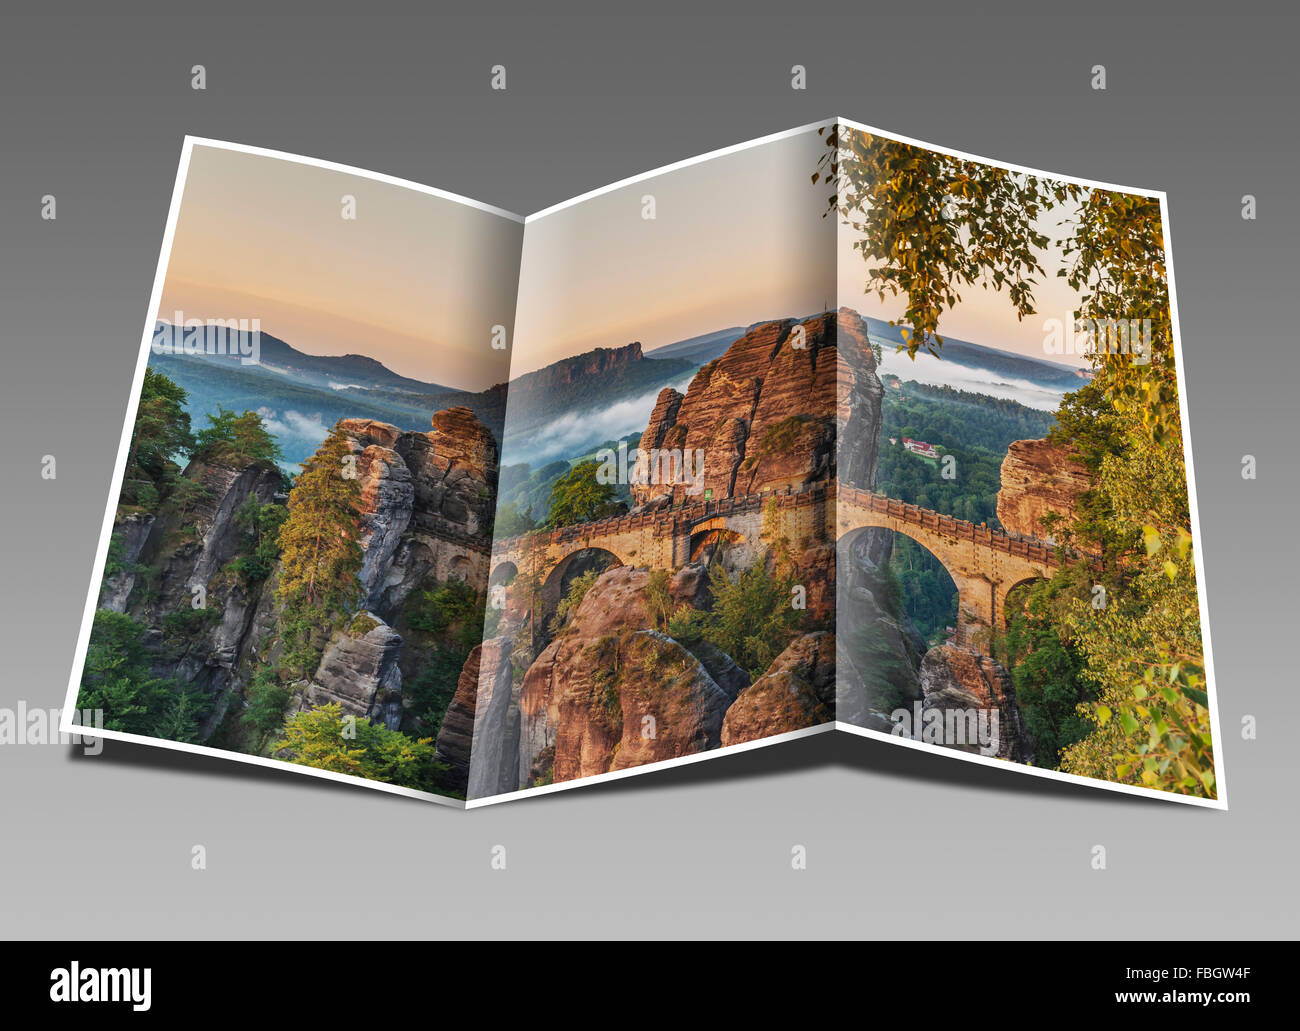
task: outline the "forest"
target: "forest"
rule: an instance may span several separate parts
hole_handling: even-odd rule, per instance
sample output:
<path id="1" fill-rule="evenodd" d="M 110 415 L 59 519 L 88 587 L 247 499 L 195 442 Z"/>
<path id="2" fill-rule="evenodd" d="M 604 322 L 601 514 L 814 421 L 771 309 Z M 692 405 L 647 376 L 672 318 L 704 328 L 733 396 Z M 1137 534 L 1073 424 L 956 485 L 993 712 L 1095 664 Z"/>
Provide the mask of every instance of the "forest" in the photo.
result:
<path id="1" fill-rule="evenodd" d="M 1002 462 L 1011 441 L 1044 436 L 1056 423 L 1053 416 L 1015 402 L 940 386 L 929 386 L 908 381 L 886 391 L 882 412 L 883 424 L 876 490 L 891 497 L 961 519 L 997 528 L 996 503 Z M 941 461 L 925 459 L 904 449 L 903 438 L 925 441 L 935 446 Z M 941 456 L 952 456 L 953 462 L 944 463 Z"/>
<path id="2" fill-rule="evenodd" d="M 279 467 L 280 449 L 257 412 L 218 410 L 202 429 L 192 430 L 183 388 L 151 367 L 146 371 L 119 502 L 117 526 L 132 518 L 150 520 L 155 530 L 147 560 L 126 562 L 121 532 L 111 537 L 104 583 L 127 573 L 134 584 L 120 612 L 101 607 L 95 615 L 77 704 L 103 711 L 105 729 L 256 754 L 426 791 L 457 794 L 444 764 L 435 761 L 433 742 L 470 648 L 481 638 L 485 597 L 464 581 L 428 581 L 409 596 L 397 620 L 408 652 L 414 659 L 400 730 L 365 720 L 347 721 L 338 703 L 294 706 L 331 639 L 366 634 L 374 622 L 356 608 L 361 551 L 357 541 L 360 482 L 337 472 L 348 447 L 337 425 L 291 483 Z M 211 710 L 216 698 L 191 682 L 189 656 L 206 652 L 233 594 L 250 606 L 263 598 L 274 615 L 273 637 L 261 660 L 244 664 L 242 697 L 222 713 Z M 230 558 L 200 592 L 164 586 L 171 568 L 200 551 L 195 532 L 197 511 L 212 500 L 204 479 L 215 468 L 245 472 L 272 486 L 274 492 L 263 499 L 251 493 L 234 514 Z"/>

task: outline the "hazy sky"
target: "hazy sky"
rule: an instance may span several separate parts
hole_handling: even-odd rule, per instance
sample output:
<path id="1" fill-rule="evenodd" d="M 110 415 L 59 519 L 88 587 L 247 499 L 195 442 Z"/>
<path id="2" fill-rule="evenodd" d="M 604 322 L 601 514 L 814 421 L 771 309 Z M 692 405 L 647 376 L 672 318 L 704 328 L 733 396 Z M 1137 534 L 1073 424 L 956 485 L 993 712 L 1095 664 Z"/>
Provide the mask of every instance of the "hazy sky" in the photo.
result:
<path id="1" fill-rule="evenodd" d="M 1045 319 L 1054 318 L 1069 326 L 1079 305 L 1079 296 L 1056 271 L 1064 266 L 1056 241 L 1070 234 L 1072 228 L 1061 223 L 1074 217 L 1078 206 L 1070 202 L 1053 211 L 1043 213 L 1035 224 L 1038 231 L 1048 237 L 1050 246 L 1036 252 L 1045 272 L 1037 277 L 1033 290 L 1037 314 L 1018 320 L 1005 288 L 1000 292 L 978 285 L 958 287 L 960 302 L 940 316 L 939 334 L 1072 366 L 1089 366 L 1089 361 L 1075 354 L 1049 354 L 1044 349 Z M 906 310 L 906 298 L 886 296 L 883 301 L 865 291 L 869 266 L 853 245 L 862 235 L 841 224 L 838 236 L 838 295 L 840 303 L 858 309 L 862 314 L 884 319 L 899 319 Z"/>
<path id="2" fill-rule="evenodd" d="M 809 180 L 824 149 L 823 138 L 812 131 L 655 176 L 581 202 L 528 224 L 511 376 L 517 376 L 597 346 L 619 346 L 638 339 L 647 351 L 689 337 L 767 319 L 806 315 L 841 303 L 878 318 L 898 318 L 906 306 L 901 299 L 878 300 L 864 293 L 867 265 L 853 246 L 855 233 L 822 216 L 827 190 Z M 941 331 L 954 337 L 1071 365 L 1087 365 L 1081 356 L 1046 354 L 1044 319 L 1069 320 L 1078 305 L 1078 295 L 1055 274 L 1062 262 L 1054 245 L 1039 254 L 1045 269 L 1034 290 L 1039 313 L 1019 322 L 1005 294 L 975 286 L 961 289 L 962 301 L 941 319 Z M 1063 233 L 1058 224 L 1073 213 L 1063 208 L 1043 216 L 1037 227 L 1053 241 Z M 642 219 L 643 197 L 654 196 L 656 219 Z"/>
<path id="3" fill-rule="evenodd" d="M 812 187 L 809 178 L 825 145 L 814 130 L 641 180 L 528 223 L 511 374 L 512 378 L 591 348 L 621 346 L 638 339 L 647 351 L 685 338 L 758 321 L 810 314 L 835 306 L 834 220 L 821 218 L 826 190 Z M 643 219 L 643 197 L 654 196 L 655 219 Z"/>
<path id="4" fill-rule="evenodd" d="M 399 374 L 460 388 L 481 389 L 506 379 L 508 352 L 491 348 L 491 326 L 512 327 L 523 226 L 504 217 L 427 193 L 293 161 L 198 145 L 193 150 L 158 318 L 171 320 L 178 309 L 188 318 L 260 318 L 262 330 L 309 354 L 359 353 L 378 360 Z M 343 219 L 341 198 L 348 193 L 356 198 L 356 220 Z"/>
<path id="5" fill-rule="evenodd" d="M 941 335 L 998 348 L 1071 366 L 1089 366 L 1089 362 L 1078 354 L 1048 354 L 1044 348 L 1044 319 L 1053 318 L 1068 326 L 1079 305 L 1078 295 L 1055 273 L 1060 264 L 1059 251 L 1050 247 L 1039 255 L 1047 274 L 1038 278 L 1033 290 L 1037 313 L 1019 322 L 1005 289 L 999 292 L 977 285 L 958 288 L 961 302 L 940 316 L 939 329 Z M 888 297 L 883 301 L 864 292 L 869 267 L 852 245 L 858 234 L 846 228 L 839 235 L 839 302 L 876 318 L 899 319 L 907 308 L 905 297 Z M 1040 222 L 1040 230 L 1050 236 L 1059 233 L 1054 215 L 1049 221 Z"/>

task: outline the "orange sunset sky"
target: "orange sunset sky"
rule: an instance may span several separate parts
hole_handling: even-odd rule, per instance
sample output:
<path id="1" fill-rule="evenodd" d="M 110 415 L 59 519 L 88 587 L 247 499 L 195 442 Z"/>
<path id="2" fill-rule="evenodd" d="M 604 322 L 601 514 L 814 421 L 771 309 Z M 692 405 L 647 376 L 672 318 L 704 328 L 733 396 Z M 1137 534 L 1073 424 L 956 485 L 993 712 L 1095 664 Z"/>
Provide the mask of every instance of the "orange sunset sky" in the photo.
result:
<path id="1" fill-rule="evenodd" d="M 814 129 L 633 182 L 530 222 L 526 230 L 510 219 L 441 197 L 299 162 L 195 145 L 158 317 L 259 317 L 262 329 L 311 354 L 365 353 L 405 376 L 475 391 L 599 346 L 616 347 L 638 339 L 647 351 L 692 336 L 769 319 L 808 315 L 844 303 L 881 319 L 899 316 L 903 302 L 864 296 L 866 265 L 852 246 L 854 236 L 833 217 L 822 218 L 827 190 L 809 181 L 825 145 Z M 1039 314 L 1019 323 L 1005 295 L 970 286 L 940 324 L 943 334 L 1068 364 L 1085 364 L 1078 356 L 1045 354 L 1043 319 L 1070 317 L 1078 298 L 1055 274 L 1060 259 L 1052 247 L 1041 255 L 1047 272 L 1035 289 Z M 508 353 L 490 348 L 491 326 L 513 327 L 513 345 Z M 339 216 L 344 193 L 357 197 L 356 221 Z M 1059 211 L 1039 224 L 1049 236 L 1058 236 Z M 642 218 L 646 196 L 654 196 L 655 219 Z"/>
<path id="2" fill-rule="evenodd" d="M 178 310 L 188 318 L 260 318 L 262 330 L 309 354 L 359 353 L 378 360 L 400 375 L 475 391 L 506 379 L 508 354 L 491 348 L 491 326 L 512 327 L 523 225 L 510 219 L 438 196 L 299 162 L 196 144 L 193 150 L 158 317 L 170 321 Z M 356 220 L 342 218 L 342 196 L 356 197 Z"/>

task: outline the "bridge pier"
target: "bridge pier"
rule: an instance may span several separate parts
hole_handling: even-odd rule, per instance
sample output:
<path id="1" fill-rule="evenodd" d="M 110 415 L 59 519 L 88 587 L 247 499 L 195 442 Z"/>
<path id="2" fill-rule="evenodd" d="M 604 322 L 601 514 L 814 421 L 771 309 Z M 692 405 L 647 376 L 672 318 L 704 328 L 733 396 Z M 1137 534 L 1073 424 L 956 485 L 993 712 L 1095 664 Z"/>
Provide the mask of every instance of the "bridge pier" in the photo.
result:
<path id="1" fill-rule="evenodd" d="M 957 643 L 964 647 L 971 648 L 986 655 L 990 653 L 989 628 L 995 627 L 997 586 L 993 583 L 977 579 L 970 580 L 954 577 L 958 590 Z"/>

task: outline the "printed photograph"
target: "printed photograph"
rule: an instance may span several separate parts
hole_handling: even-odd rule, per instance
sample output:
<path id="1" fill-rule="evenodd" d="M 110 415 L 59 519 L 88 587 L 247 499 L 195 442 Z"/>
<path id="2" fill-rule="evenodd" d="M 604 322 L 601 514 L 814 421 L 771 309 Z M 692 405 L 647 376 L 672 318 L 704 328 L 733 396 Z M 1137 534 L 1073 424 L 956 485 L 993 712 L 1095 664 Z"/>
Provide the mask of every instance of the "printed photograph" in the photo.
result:
<path id="1" fill-rule="evenodd" d="M 816 178 L 835 193 L 827 204 L 838 223 L 838 296 L 871 341 L 871 389 L 857 402 L 858 431 L 840 442 L 855 459 L 841 462 L 838 500 L 838 720 L 857 727 L 1082 777 L 1209 799 L 1216 798 L 1215 765 L 1160 198 L 1087 186 L 940 152 L 841 123 L 829 133 Z"/>
<path id="2" fill-rule="evenodd" d="M 99 716 L 108 731 L 262 757 L 414 791 L 460 798 L 465 786 L 435 748 L 467 652 L 479 642 L 486 591 L 496 475 L 522 232 L 522 221 L 428 191 L 289 158 L 196 142 L 189 151 L 179 212 L 138 397 L 76 707 Z"/>
<path id="3" fill-rule="evenodd" d="M 609 774 L 834 724 L 834 548 L 825 546 L 823 528 L 835 475 L 837 386 L 842 368 L 864 369 L 865 336 L 851 337 L 849 357 L 837 358 L 835 222 L 823 216 L 825 197 L 808 183 L 825 144 L 811 128 L 656 174 L 530 218 L 526 230 L 490 583 L 492 598 L 484 640 L 462 680 L 465 712 L 472 711 L 471 799 Z"/>
<path id="4" fill-rule="evenodd" d="M 977 161 L 836 120 L 741 145 L 560 204 L 526 220 L 408 184 L 236 147 L 192 145 L 130 435 L 76 707 L 110 731 L 236 753 L 446 799 L 476 803 L 840 727 L 966 758 L 1208 800 L 1218 796 L 1161 199 Z"/>

